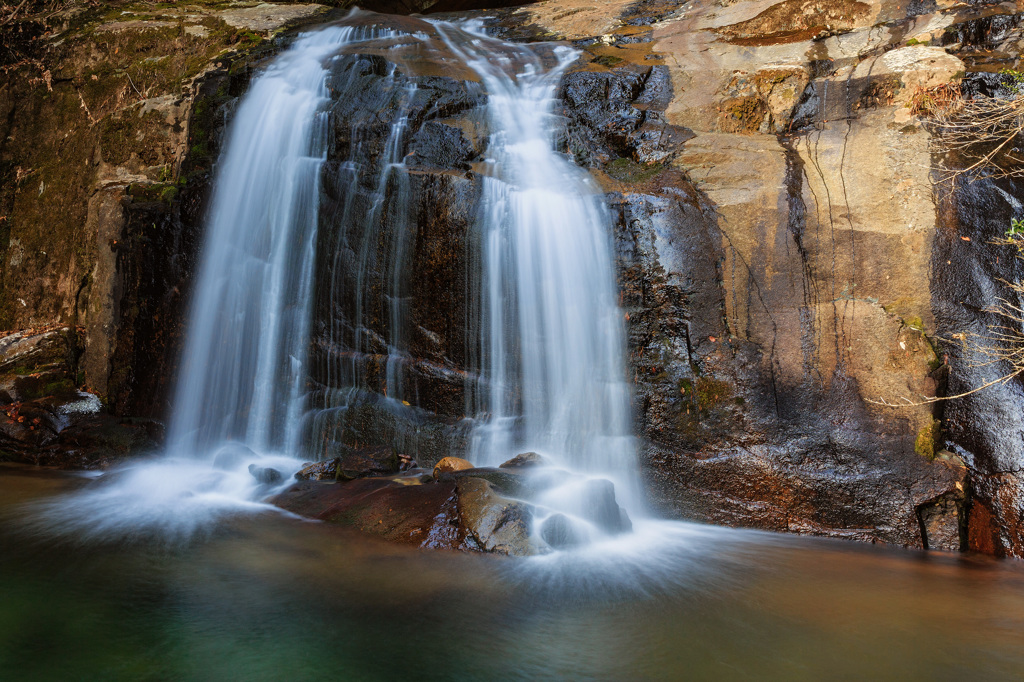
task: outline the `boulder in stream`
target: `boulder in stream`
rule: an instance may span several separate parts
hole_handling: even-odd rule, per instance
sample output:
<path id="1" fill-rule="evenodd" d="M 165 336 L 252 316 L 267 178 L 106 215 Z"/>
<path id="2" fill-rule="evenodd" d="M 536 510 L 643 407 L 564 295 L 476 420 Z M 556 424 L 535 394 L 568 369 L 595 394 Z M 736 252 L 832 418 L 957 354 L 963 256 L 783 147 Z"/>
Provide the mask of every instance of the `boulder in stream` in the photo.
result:
<path id="1" fill-rule="evenodd" d="M 582 544 L 585 538 L 575 527 L 572 521 L 566 516 L 562 514 L 554 514 L 546 519 L 541 526 L 540 535 L 543 540 L 554 549 L 565 549 Z"/>
<path id="2" fill-rule="evenodd" d="M 277 485 L 283 480 L 283 476 L 279 470 L 269 467 L 261 467 L 255 464 L 251 464 L 247 467 L 249 472 L 260 484 L 267 485 Z"/>
<path id="3" fill-rule="evenodd" d="M 461 522 L 482 551 L 518 556 L 528 556 L 536 553 L 536 549 L 530 541 L 530 533 L 533 515 L 532 507 L 526 503 L 501 496 L 486 479 L 465 476 L 457 481 L 458 508 Z"/>
<path id="4" fill-rule="evenodd" d="M 473 464 L 465 459 L 450 456 L 442 459 L 436 464 L 433 470 L 433 475 L 435 479 L 440 479 L 442 475 L 458 471 L 475 468 Z"/>
<path id="5" fill-rule="evenodd" d="M 632 530 L 632 524 L 627 514 L 618 504 L 615 497 L 614 483 L 606 479 L 591 479 L 584 484 L 581 494 L 583 516 L 604 531 L 610 533 L 622 533 Z"/>
<path id="6" fill-rule="evenodd" d="M 521 453 L 501 464 L 498 468 L 508 469 L 530 468 L 544 466 L 548 466 L 549 462 L 542 456 L 535 452 Z"/>

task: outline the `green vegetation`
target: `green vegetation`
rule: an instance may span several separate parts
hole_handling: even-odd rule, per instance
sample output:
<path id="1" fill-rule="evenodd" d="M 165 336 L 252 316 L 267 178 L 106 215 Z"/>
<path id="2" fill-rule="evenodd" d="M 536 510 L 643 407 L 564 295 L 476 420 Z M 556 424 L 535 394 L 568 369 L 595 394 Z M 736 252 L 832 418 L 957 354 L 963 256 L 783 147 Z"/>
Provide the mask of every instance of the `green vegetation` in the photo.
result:
<path id="1" fill-rule="evenodd" d="M 1003 84 L 1013 91 L 1018 95 L 1024 93 L 1024 72 L 1007 68 L 999 70 L 1000 75 L 1004 76 Z"/>
<path id="2" fill-rule="evenodd" d="M 937 420 L 931 420 L 933 421 L 919 431 L 915 441 L 915 453 L 930 460 L 934 460 L 937 450 L 936 443 L 939 439 L 941 432 L 941 423 Z"/>
<path id="3" fill-rule="evenodd" d="M 609 68 L 611 68 L 625 61 L 621 58 L 610 55 L 603 55 L 594 59 L 592 62 Z"/>
<path id="4" fill-rule="evenodd" d="M 725 400 L 731 397 L 732 391 L 728 383 L 705 376 L 697 377 L 696 384 L 696 393 L 698 408 L 702 410 L 708 410 Z"/>
<path id="5" fill-rule="evenodd" d="M 630 159 L 626 158 L 618 158 L 608 163 L 605 169 L 609 176 L 622 182 L 633 183 L 641 183 L 649 181 L 663 171 L 665 165 L 661 164 L 646 165 L 637 163 Z"/>

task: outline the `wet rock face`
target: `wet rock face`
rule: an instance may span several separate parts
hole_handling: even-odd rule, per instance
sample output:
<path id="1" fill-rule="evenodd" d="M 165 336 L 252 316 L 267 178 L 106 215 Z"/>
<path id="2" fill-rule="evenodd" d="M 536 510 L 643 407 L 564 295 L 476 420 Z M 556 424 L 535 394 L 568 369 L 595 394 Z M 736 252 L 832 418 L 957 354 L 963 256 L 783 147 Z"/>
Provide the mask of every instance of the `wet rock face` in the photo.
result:
<path id="1" fill-rule="evenodd" d="M 1003 282 L 1019 280 L 1019 266 L 1014 247 L 991 243 L 1005 234 L 1012 218 L 1019 214 L 1016 197 L 1024 190 L 1024 182 L 1011 179 L 997 180 L 963 177 L 957 183 L 955 192 L 945 192 L 940 203 L 940 226 L 934 258 L 933 299 L 939 333 L 950 340 L 957 334 L 971 335 L 984 345 L 991 326 L 1005 326 L 1008 321 L 990 311 L 1008 292 Z M 974 550 L 1001 555 L 1024 556 L 1024 478 L 1020 474 L 1024 461 L 1024 419 L 1019 408 L 1024 397 L 1024 388 L 1018 378 L 945 403 L 943 424 L 946 437 L 971 472 L 972 499 L 968 512 L 969 546 Z M 952 343 L 943 346 L 949 369 L 948 394 L 955 395 L 997 379 L 1011 370 L 1005 363 L 994 363 L 983 354 Z"/>
<path id="2" fill-rule="evenodd" d="M 185 3 L 142 11 L 125 5 L 112 22 L 113 8 L 83 10 L 72 2 L 68 12 L 38 14 L 30 3 L 9 28 L 12 34 L 37 37 L 0 50 L 5 71 L 0 99 L 0 329 L 16 329 L 58 324 L 85 329 L 77 384 L 97 393 L 114 414 L 163 419 L 180 344 L 185 304 L 194 267 L 212 167 L 219 151 L 220 135 L 232 101 L 243 92 L 252 66 L 275 49 L 265 38 L 289 22 L 310 20 L 326 8 L 316 5 L 261 5 L 257 8 L 219 8 Z"/>
<path id="3" fill-rule="evenodd" d="M 905 41 L 951 19 L 915 18 L 924 11 L 861 3 L 816 5 L 796 1 L 717 8 L 686 6 L 646 34 L 606 28 L 617 50 L 582 40 L 584 66 L 565 79 L 568 148 L 610 191 L 635 387 L 642 460 L 655 503 L 669 513 L 722 523 L 955 550 L 960 548 L 968 484 L 964 467 L 930 459 L 942 445 L 930 407 L 896 410 L 869 402 L 895 396 L 935 395 L 945 377 L 930 337 L 936 332 L 929 283 L 934 228 L 928 133 L 901 114 L 902 103 L 918 88 L 957 77 L 964 63 L 938 48 L 906 48 Z M 537 6 L 520 12 L 538 20 L 537 31 L 559 31 L 561 24 Z M 636 134 L 650 121 L 661 127 L 652 154 Z M 879 34 L 876 21 L 892 22 Z"/>
<path id="4" fill-rule="evenodd" d="M 327 85 L 332 93 L 330 155 L 323 171 L 318 248 L 326 256 L 318 259 L 312 354 L 315 414 L 311 438 L 317 456 L 330 458 L 341 445 L 388 444 L 428 466 L 464 450 L 466 426 L 461 424 L 471 398 L 470 358 L 475 352 L 475 340 L 465 327 L 472 316 L 470 285 L 476 278 L 473 229 L 480 179 L 468 169 L 480 160 L 485 140 L 477 132 L 477 118 L 484 96 L 478 82 L 443 76 L 410 74 L 404 62 L 386 59 L 368 46 L 365 53 L 345 55 L 335 62 Z M 418 66 L 425 72 L 433 70 L 420 59 Z"/>
<path id="5" fill-rule="evenodd" d="M 100 412 L 101 404 L 96 395 L 78 390 L 78 368 L 82 345 L 82 331 L 64 327 L 15 333 L 0 338 L 0 461 L 13 461 L 64 468 L 92 468 L 105 466 L 126 457 L 155 451 L 163 436 L 162 427 L 152 420 L 119 418 Z"/>
<path id="6" fill-rule="evenodd" d="M 562 86 L 565 132 L 559 143 L 605 187 L 613 220 L 645 472 L 655 504 L 667 513 L 716 522 L 899 544 L 957 549 L 967 490 L 963 469 L 935 462 L 934 414 L 927 408 L 899 411 L 873 405 L 869 399 L 934 393 L 943 378 L 929 336 L 934 329 L 928 284 L 933 220 L 927 132 L 894 122 L 897 99 L 933 71 L 948 80 L 957 62 L 930 49 L 905 53 L 896 28 L 887 39 L 896 50 L 868 54 L 876 43 L 850 43 L 835 35 L 825 55 L 802 35 L 782 35 L 781 10 L 812 20 L 805 3 L 789 3 L 774 13 L 757 15 L 738 5 L 716 18 L 697 8 L 689 19 L 671 7 L 650 8 L 653 15 L 683 17 L 647 28 L 639 9 L 610 30 L 611 41 L 578 39 L 585 52 Z M 339 60 L 332 75 L 334 148 L 324 178 L 320 252 L 333 254 L 319 265 L 314 359 L 317 413 L 312 441 L 325 458 L 343 444 L 388 443 L 428 465 L 464 449 L 474 367 L 469 293 L 474 274 L 473 209 L 479 188 L 473 171 L 486 144 L 476 119 L 483 93 L 468 76 L 438 77 L 423 63 L 413 70 L 372 50 Z M 680 57 L 670 65 L 656 51 L 689 56 L 706 46 L 708 69 L 700 82 L 695 63 Z M 443 476 L 450 482 L 476 477 L 499 489 L 505 482 L 497 472 Z M 854 34 L 868 19 L 858 3 L 846 15 Z M 551 537 L 571 544 L 570 532 L 552 520 Z M 403 161 L 401 176 L 368 159 Z M 737 55 L 751 51 L 757 58 L 733 69 Z M 545 20 L 547 10 L 539 6 L 521 12 Z M 413 323 L 397 327 L 396 312 Z M 375 214 L 373 222 L 350 219 Z"/>

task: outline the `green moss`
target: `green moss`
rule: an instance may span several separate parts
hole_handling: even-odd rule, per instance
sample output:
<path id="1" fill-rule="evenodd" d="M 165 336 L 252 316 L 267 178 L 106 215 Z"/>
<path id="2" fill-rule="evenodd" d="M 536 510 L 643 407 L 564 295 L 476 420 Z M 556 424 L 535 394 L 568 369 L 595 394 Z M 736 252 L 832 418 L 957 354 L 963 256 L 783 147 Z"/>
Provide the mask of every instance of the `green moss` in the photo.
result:
<path id="1" fill-rule="evenodd" d="M 163 188 L 160 193 L 160 199 L 165 203 L 172 204 L 178 194 L 178 190 L 177 186 L 172 184 L 173 185 L 168 185 Z"/>
<path id="2" fill-rule="evenodd" d="M 610 55 L 603 55 L 594 59 L 592 62 L 609 68 L 611 68 L 625 61 L 621 58 Z"/>
<path id="3" fill-rule="evenodd" d="M 633 183 L 642 183 L 650 180 L 663 171 L 665 165 L 661 164 L 644 165 L 637 163 L 627 158 L 617 158 L 609 163 L 605 169 L 609 176 L 622 182 Z"/>
<path id="4" fill-rule="evenodd" d="M 23 400 L 32 400 L 54 396 L 60 398 L 74 396 L 75 388 L 74 382 L 67 378 L 53 380 L 51 374 L 51 380 L 47 381 L 44 377 L 20 377 L 16 383 L 16 388 Z"/>
<path id="5" fill-rule="evenodd" d="M 906 45 L 909 46 L 921 45 L 925 46 L 929 45 L 929 41 L 922 41 L 912 38 L 906 42 Z"/>
<path id="6" fill-rule="evenodd" d="M 128 186 L 127 190 L 127 194 L 132 197 L 144 201 L 158 201 L 171 204 L 177 196 L 179 191 L 178 183 L 134 183 Z"/>
<path id="7" fill-rule="evenodd" d="M 697 378 L 695 388 L 698 407 L 702 410 L 707 410 L 732 397 L 732 390 L 728 383 L 705 376 Z"/>
<path id="8" fill-rule="evenodd" d="M 937 449 L 936 445 L 941 432 L 941 423 L 937 420 L 933 420 L 930 424 L 922 428 L 917 435 L 914 447 L 915 453 L 930 460 L 934 460 Z"/>
<path id="9" fill-rule="evenodd" d="M 924 331 L 924 325 L 922 320 L 920 316 L 912 316 L 905 319 L 904 322 L 907 326 L 918 331 Z"/>

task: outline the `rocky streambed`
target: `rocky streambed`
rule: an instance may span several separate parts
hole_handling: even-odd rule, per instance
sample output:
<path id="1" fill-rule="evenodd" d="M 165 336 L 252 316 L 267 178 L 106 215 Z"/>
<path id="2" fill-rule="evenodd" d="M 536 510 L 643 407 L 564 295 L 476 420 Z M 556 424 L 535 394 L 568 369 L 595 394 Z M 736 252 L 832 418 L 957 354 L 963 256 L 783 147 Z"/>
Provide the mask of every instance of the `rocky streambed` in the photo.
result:
<path id="1" fill-rule="evenodd" d="M 537 453 L 523 453 L 497 467 L 476 467 L 465 459 L 446 456 L 430 470 L 411 466 L 386 449 L 352 450 L 344 456 L 308 465 L 295 475 L 300 481 L 270 501 L 279 507 L 310 518 L 348 526 L 401 543 L 434 549 L 451 549 L 519 556 L 527 556 L 569 548 L 626 532 L 633 527 L 627 513 L 617 504 L 613 482 L 606 479 L 585 478 L 551 466 Z M 576 497 L 575 514 L 571 516 L 545 508 L 544 499 L 551 495 Z M 405 464 L 407 468 L 399 473 L 391 473 Z"/>

